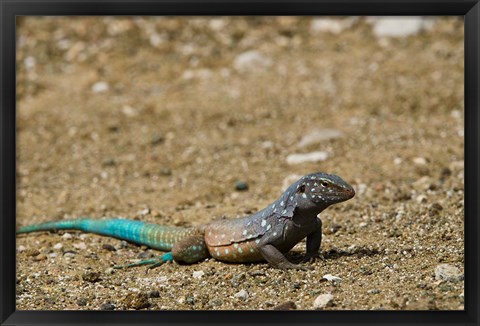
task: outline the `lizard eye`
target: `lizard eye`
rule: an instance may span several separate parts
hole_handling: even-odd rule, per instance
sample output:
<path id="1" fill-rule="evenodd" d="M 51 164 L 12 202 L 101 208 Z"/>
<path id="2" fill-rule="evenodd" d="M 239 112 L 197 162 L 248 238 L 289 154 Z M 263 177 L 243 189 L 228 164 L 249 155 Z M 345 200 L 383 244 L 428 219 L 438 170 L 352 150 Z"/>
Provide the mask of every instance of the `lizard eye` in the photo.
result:
<path id="1" fill-rule="evenodd" d="M 328 187 L 329 185 L 330 184 L 326 181 L 323 181 L 319 184 L 323 187 Z"/>
<path id="2" fill-rule="evenodd" d="M 297 193 L 304 193 L 305 191 L 305 185 L 302 185 L 298 188 Z"/>

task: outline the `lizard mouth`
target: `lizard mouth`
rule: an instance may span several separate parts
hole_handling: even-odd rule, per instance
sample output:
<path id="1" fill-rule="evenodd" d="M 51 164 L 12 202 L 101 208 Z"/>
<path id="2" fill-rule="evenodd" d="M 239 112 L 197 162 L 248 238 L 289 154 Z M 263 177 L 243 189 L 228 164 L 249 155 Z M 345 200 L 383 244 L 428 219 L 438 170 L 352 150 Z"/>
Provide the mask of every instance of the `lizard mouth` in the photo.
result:
<path id="1" fill-rule="evenodd" d="M 353 198 L 356 194 L 354 189 L 351 187 L 338 187 L 337 189 L 333 189 L 333 190 L 326 194 L 324 193 L 326 192 L 311 192 L 312 197 L 315 198 L 322 198 L 329 197 L 334 200 L 344 201 Z"/>

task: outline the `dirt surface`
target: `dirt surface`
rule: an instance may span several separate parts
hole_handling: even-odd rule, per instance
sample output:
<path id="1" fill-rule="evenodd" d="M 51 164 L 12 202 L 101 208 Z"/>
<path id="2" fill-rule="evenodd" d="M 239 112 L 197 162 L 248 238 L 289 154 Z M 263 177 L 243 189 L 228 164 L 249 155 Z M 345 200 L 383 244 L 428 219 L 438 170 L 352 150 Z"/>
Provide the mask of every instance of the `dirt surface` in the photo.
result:
<path id="1" fill-rule="evenodd" d="M 165 264 L 147 273 L 144 267 L 117 271 L 111 267 L 161 253 L 115 239 L 78 232 L 39 233 L 17 236 L 17 309 L 106 309 L 272 309 L 280 305 L 284 309 L 463 309 L 464 218 L 463 55 L 463 19 L 453 17 L 434 20 L 430 26 L 408 36 L 390 37 L 375 35 L 374 23 L 366 18 L 347 18 L 329 21 L 330 30 L 313 18 L 238 18 L 233 19 L 153 18 L 25 18 L 18 23 L 17 186 L 17 225 L 25 225 L 49 220 L 89 216 L 96 218 L 119 216 L 167 225 L 194 226 L 224 216 L 232 218 L 258 210 L 277 198 L 294 177 L 317 171 L 338 174 L 356 188 L 356 197 L 323 211 L 323 259 L 312 263 L 312 271 L 280 271 L 261 264 L 228 264 L 210 259 L 194 265 Z M 290 155 L 322 151 L 326 160 L 292 164 Z M 304 241 L 294 248 L 294 255 L 305 251 Z M 329 139 L 322 139 L 326 129 L 336 130 Z M 237 190 L 239 180 L 249 185 L 247 190 Z M 439 273 L 441 263 L 447 272 Z"/>

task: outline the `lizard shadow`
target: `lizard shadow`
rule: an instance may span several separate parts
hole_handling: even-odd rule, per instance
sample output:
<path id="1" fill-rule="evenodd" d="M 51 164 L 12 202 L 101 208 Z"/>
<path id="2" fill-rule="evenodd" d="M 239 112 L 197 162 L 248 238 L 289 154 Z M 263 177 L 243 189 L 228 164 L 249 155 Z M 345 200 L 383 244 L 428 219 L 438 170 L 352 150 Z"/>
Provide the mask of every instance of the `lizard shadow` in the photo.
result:
<path id="1" fill-rule="evenodd" d="M 321 251 L 319 259 L 324 260 L 335 260 L 340 258 L 345 257 L 355 256 L 359 258 L 366 257 L 370 257 L 383 254 L 383 251 L 375 248 L 359 247 L 354 248 L 345 250 L 337 248 L 332 248 L 325 251 Z M 293 261 L 297 261 L 301 259 L 304 255 L 304 253 L 297 251 L 292 251 L 288 253 L 289 258 L 293 259 Z"/>

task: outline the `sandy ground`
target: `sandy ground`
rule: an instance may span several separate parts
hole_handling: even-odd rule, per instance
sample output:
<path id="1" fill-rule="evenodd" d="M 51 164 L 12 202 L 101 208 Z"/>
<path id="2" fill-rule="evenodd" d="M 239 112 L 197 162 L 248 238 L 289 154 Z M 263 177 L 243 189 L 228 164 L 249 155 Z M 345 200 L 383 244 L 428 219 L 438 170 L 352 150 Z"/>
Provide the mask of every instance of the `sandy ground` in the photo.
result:
<path id="1" fill-rule="evenodd" d="M 111 238 L 78 232 L 40 233 L 17 236 L 17 309 L 275 309 L 395 309 L 463 309 L 464 218 L 463 117 L 463 20 L 453 17 L 433 20 L 412 34 L 393 37 L 381 35 L 374 20 L 364 18 L 323 21 L 310 18 L 239 18 L 232 19 L 122 18 L 27 18 L 18 22 L 17 188 L 17 225 L 25 225 L 49 220 L 89 216 L 96 218 L 119 216 L 167 225 L 192 226 L 224 216 L 233 218 L 258 210 L 277 198 L 294 177 L 317 171 L 339 174 L 357 190 L 356 198 L 323 211 L 323 259 L 312 264 L 312 271 L 284 271 L 272 269 L 266 263 L 238 265 L 209 260 L 193 265 L 166 264 L 147 273 L 144 267 L 115 271 L 111 267 L 161 253 Z M 326 160 L 291 164 L 291 155 L 322 151 Z M 247 191 L 235 190 L 238 181 L 248 183 Z M 306 249 L 304 241 L 292 250 L 298 255 Z M 331 129 L 332 138 L 321 139 Z M 328 281 L 327 273 L 340 279 Z"/>

